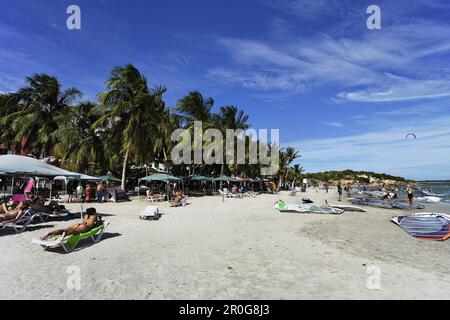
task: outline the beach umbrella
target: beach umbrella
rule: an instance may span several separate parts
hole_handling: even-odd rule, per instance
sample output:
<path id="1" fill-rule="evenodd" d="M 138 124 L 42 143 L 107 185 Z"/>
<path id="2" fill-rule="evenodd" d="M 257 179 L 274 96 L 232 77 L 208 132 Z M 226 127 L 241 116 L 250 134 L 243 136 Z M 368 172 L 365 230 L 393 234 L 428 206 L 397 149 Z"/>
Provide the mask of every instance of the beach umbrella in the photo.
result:
<path id="1" fill-rule="evenodd" d="M 192 176 L 187 178 L 191 181 L 210 181 L 210 178 L 209 178 L 205 176 L 200 176 L 201 175 L 197 176 Z"/>
<path id="2" fill-rule="evenodd" d="M 0 172 L 4 172 L 4 175 L 18 177 L 33 177 L 31 176 L 53 178 L 58 176 L 62 176 L 71 177 L 75 179 L 80 179 L 81 174 L 68 171 L 45 163 L 45 162 L 32 158 L 23 156 L 9 155 L 0 156 Z"/>
<path id="3" fill-rule="evenodd" d="M 138 181 L 139 184 L 142 181 L 156 181 L 165 182 L 167 185 L 167 195 L 168 201 L 170 201 L 169 190 L 169 183 L 174 182 L 182 182 L 182 179 L 172 176 L 168 174 L 157 173 L 140 179 Z"/>
<path id="4" fill-rule="evenodd" d="M 115 177 L 111 175 L 105 175 L 107 176 L 102 176 L 98 178 L 102 181 L 111 182 L 109 181 L 116 182 L 121 182 L 121 179 Z"/>
<path id="5" fill-rule="evenodd" d="M 139 182 L 144 181 L 159 181 L 168 183 L 173 182 L 180 182 L 183 180 L 181 179 L 167 174 L 157 173 L 159 174 L 154 174 L 140 179 L 138 180 Z"/>
<path id="6" fill-rule="evenodd" d="M 183 179 L 189 183 L 190 182 L 197 182 L 201 183 L 212 182 L 212 178 L 206 177 L 207 176 L 197 175 L 192 175 L 194 176 L 190 176 Z M 206 193 L 206 188 L 205 190 L 205 195 Z"/>
<path id="7" fill-rule="evenodd" d="M 214 178 L 213 181 L 217 182 L 217 181 L 221 182 L 220 181 L 229 183 L 234 182 L 240 182 L 240 180 L 230 177 L 226 176 L 219 176 L 221 177 Z"/>

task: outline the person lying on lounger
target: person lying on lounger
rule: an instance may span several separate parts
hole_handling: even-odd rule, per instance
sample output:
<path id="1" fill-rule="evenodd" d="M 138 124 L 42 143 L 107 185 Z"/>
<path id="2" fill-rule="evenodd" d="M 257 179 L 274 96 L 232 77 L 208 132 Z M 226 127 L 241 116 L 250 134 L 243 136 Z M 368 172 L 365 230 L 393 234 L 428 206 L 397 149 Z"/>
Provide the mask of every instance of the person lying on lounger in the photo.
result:
<path id="1" fill-rule="evenodd" d="M 61 205 L 60 205 L 55 201 L 50 201 L 50 203 L 46 205 L 45 206 L 45 201 L 39 198 L 36 198 L 32 200 L 31 207 L 34 211 L 38 212 L 42 212 L 50 214 L 59 214 L 66 210 L 65 206 Z"/>
<path id="2" fill-rule="evenodd" d="M 87 232 L 96 227 L 104 223 L 98 215 L 95 208 L 88 208 L 85 215 L 83 217 L 83 222 L 69 227 L 65 229 L 61 229 L 50 232 L 40 239 L 45 240 L 51 237 L 59 235 L 63 235 L 67 236 L 79 234 Z"/>
<path id="3" fill-rule="evenodd" d="M 153 191 L 148 190 L 147 193 L 147 198 L 153 200 L 159 200 L 163 198 L 163 195 L 156 193 L 151 192 Z"/>
<path id="4" fill-rule="evenodd" d="M 14 203 L 12 207 L 8 208 L 6 205 L 6 200 L 1 198 L 0 203 L 0 222 L 8 222 L 16 220 L 22 217 L 22 216 L 28 207 L 30 205 L 26 202 Z"/>
<path id="5" fill-rule="evenodd" d="M 8 212 L 9 211 L 7 206 L 6 203 L 6 199 L 0 199 L 0 214 L 4 214 Z"/>
<path id="6" fill-rule="evenodd" d="M 172 207 L 173 206 L 179 206 L 183 205 L 183 199 L 185 204 L 186 202 L 187 196 L 178 191 L 175 196 L 176 197 L 172 199 L 170 203 Z"/>

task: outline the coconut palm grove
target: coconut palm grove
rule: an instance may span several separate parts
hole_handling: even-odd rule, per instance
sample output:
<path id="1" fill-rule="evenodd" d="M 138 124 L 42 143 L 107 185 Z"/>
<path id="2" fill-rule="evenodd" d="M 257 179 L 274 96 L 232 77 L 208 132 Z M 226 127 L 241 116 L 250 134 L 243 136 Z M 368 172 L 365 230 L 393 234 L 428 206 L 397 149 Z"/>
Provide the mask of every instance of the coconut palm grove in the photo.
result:
<path id="1" fill-rule="evenodd" d="M 147 174 L 149 169 L 161 166 L 174 175 L 183 176 L 199 174 L 208 176 L 233 175 L 248 177 L 259 177 L 261 164 L 214 165 L 171 165 L 171 153 L 174 143 L 171 138 L 172 132 L 178 128 L 192 129 L 195 121 L 202 121 L 204 131 L 209 128 L 219 129 L 225 135 L 226 129 L 245 130 L 251 127 L 250 118 L 243 109 L 233 105 L 215 106 L 213 97 L 204 97 L 199 91 L 189 92 L 185 97 L 181 97 L 175 107 L 167 106 L 164 100 L 164 95 L 168 89 L 159 85 L 151 85 L 144 75 L 131 64 L 121 67 L 114 67 L 106 84 L 105 92 L 99 92 L 97 101 L 84 100 L 82 91 L 74 87 L 64 89 L 58 79 L 46 74 L 34 74 L 26 79 L 27 86 L 13 92 L 0 95 L 0 125 L 1 141 L 6 149 L 13 150 L 14 154 L 29 156 L 44 159 L 51 157 L 61 168 L 98 176 L 109 172 L 121 174 L 123 187 L 135 178 Z M 276 176 L 270 177 L 283 183 L 289 179 L 299 179 L 302 172 L 300 165 L 292 165 L 300 156 L 299 151 L 289 147 L 280 149 L 279 146 L 269 145 L 273 153 L 275 149 L 280 152 L 280 169 Z M 246 139 L 248 145 L 249 136 L 235 139 Z"/>

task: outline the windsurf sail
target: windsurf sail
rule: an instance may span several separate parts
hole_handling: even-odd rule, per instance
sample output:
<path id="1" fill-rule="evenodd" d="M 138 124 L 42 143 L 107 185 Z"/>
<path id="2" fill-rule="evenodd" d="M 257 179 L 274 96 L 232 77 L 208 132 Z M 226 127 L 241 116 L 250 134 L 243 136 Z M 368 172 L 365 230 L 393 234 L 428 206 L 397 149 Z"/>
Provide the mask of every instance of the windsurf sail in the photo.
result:
<path id="1" fill-rule="evenodd" d="M 355 205 L 362 205 L 375 207 L 389 209 L 393 209 L 410 210 L 414 209 L 415 210 L 424 209 L 424 206 L 416 204 L 410 205 L 409 203 L 396 201 L 394 202 L 390 202 L 382 200 L 376 199 L 366 198 L 363 198 L 359 199 L 349 199 L 350 202 Z"/>
<path id="2" fill-rule="evenodd" d="M 327 205 L 304 204 L 298 204 L 286 203 L 283 201 L 278 201 L 273 207 L 281 212 L 289 212 L 306 213 L 329 214 L 343 214 L 344 210 Z"/>
<path id="3" fill-rule="evenodd" d="M 443 216 L 437 215 L 431 215 L 429 216 L 403 216 L 395 217 L 391 220 L 398 225 L 403 229 L 410 235 L 419 239 L 438 241 L 442 241 L 447 240 L 450 236 L 450 220 Z"/>

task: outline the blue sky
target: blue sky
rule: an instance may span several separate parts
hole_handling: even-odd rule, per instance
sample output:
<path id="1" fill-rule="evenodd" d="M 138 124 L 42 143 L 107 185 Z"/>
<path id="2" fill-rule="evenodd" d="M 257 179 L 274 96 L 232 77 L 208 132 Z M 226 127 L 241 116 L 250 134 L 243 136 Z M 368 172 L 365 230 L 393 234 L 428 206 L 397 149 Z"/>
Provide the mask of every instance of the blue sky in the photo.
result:
<path id="1" fill-rule="evenodd" d="M 299 163 L 309 172 L 339 169 L 373 170 L 419 179 L 450 179 L 450 5 L 447 1 L 428 0 L 398 1 L 332 0 L 241 0 L 213 1 L 209 0 L 121 1 L 94 0 L 72 1 L 0 0 L 0 92 L 13 91 L 24 85 L 24 78 L 34 73 L 47 73 L 58 77 L 65 86 L 74 86 L 84 91 L 86 99 L 95 99 L 97 93 L 104 90 L 104 84 L 112 67 L 132 63 L 137 66 L 152 84 L 163 84 L 169 89 L 166 99 L 169 106 L 175 106 L 178 99 L 193 89 L 215 98 L 216 106 L 237 105 L 251 115 L 250 122 L 255 128 L 279 128 L 282 144 L 295 146 L 303 156 Z M 71 4 L 79 5 L 82 13 L 82 30 L 71 31 L 66 28 L 66 9 Z M 366 8 L 372 4 L 378 4 L 382 11 L 382 30 L 368 30 Z M 404 139 L 409 132 L 416 132 L 418 139 L 414 141 Z"/>

